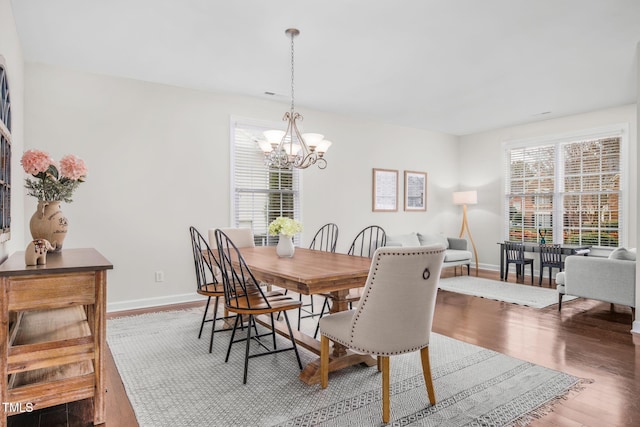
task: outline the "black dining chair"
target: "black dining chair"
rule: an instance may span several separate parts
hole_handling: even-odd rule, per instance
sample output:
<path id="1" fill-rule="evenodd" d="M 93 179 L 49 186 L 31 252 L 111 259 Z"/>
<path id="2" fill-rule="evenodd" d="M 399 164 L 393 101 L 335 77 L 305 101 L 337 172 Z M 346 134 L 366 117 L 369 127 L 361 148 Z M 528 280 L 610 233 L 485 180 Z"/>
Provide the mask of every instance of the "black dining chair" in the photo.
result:
<path id="1" fill-rule="evenodd" d="M 549 287 L 551 287 L 552 281 L 552 272 L 553 268 L 558 268 L 561 273 L 564 268 L 564 263 L 562 259 L 562 247 L 558 244 L 540 244 L 539 248 L 540 250 L 540 265 L 539 286 L 541 286 L 544 273 L 544 268 L 549 267 Z"/>
<path id="2" fill-rule="evenodd" d="M 354 239 L 348 251 L 348 255 L 371 257 L 377 248 L 382 247 L 386 245 L 386 232 L 381 226 L 373 225 L 365 228 L 358 233 Z"/>
<path id="3" fill-rule="evenodd" d="M 525 267 L 527 264 L 531 266 L 531 282 L 532 286 L 534 277 L 533 268 L 534 259 L 525 257 L 524 252 L 524 246 L 522 243 L 518 242 L 505 241 L 506 265 L 504 279 L 507 282 L 509 267 L 510 264 L 515 264 L 516 268 L 516 281 L 522 274 L 522 279 L 524 282 Z"/>
<path id="4" fill-rule="evenodd" d="M 386 246 L 386 232 L 381 226 L 373 225 L 365 228 L 358 233 L 352 242 L 348 251 L 348 255 L 368 257 L 372 257 L 377 248 Z M 350 289 L 349 294 L 346 298 L 350 309 L 353 309 L 353 302 L 360 301 L 362 288 Z M 329 310 L 329 298 L 325 298 L 320 314 L 321 319 Z M 319 331 L 319 322 L 314 333 L 314 339 Z"/>
<path id="5" fill-rule="evenodd" d="M 339 230 L 337 225 L 333 223 L 327 223 L 320 228 L 316 233 L 310 244 L 309 249 L 315 250 L 319 250 L 329 252 L 335 252 L 337 243 L 338 235 Z"/>
<path id="6" fill-rule="evenodd" d="M 314 236 L 310 244 L 309 249 L 335 253 L 338 235 L 339 231 L 338 226 L 334 223 L 327 223 L 318 230 Z M 310 302 L 302 305 L 299 311 L 297 329 L 300 330 L 302 319 L 320 316 L 322 311 L 317 313 L 314 308 L 314 295 L 309 295 Z M 326 303 L 328 304 L 327 300 L 328 296 L 323 294 L 325 300 L 323 304 L 323 310 Z M 303 301 L 303 295 L 300 293 L 300 301 Z M 303 310 L 307 314 L 303 315 Z"/>
<path id="7" fill-rule="evenodd" d="M 212 327 L 209 348 L 209 353 L 212 352 L 213 341 L 215 332 L 231 330 L 230 327 L 216 329 L 215 321 L 231 319 L 236 316 L 218 316 L 218 312 L 219 298 L 224 296 L 223 286 L 221 282 L 221 274 L 220 265 L 218 260 L 205 239 L 194 226 L 189 227 L 191 239 L 197 285 L 197 293 L 207 297 L 207 301 L 202 319 L 198 337 L 200 340 L 205 323 L 212 322 Z M 213 314 L 210 319 L 206 319 L 212 297 L 214 300 Z"/>
<path id="8" fill-rule="evenodd" d="M 222 278 L 225 301 L 225 306 L 228 311 L 237 314 L 226 355 L 225 362 L 228 361 L 233 343 L 245 341 L 245 351 L 243 384 L 247 383 L 248 363 L 250 358 L 292 350 L 295 352 L 299 367 L 302 371 L 302 364 L 287 314 L 287 310 L 299 309 L 302 303 L 280 293 L 265 293 L 246 263 L 239 250 L 227 235 L 219 229 L 215 229 L 215 233 L 222 274 Z M 282 312 L 286 322 L 292 347 L 277 348 L 276 336 L 274 322 L 274 313 Z M 259 315 L 269 315 L 271 323 L 271 331 L 259 335 L 255 317 Z M 236 330 L 246 320 L 247 322 L 247 331 L 246 338 L 235 340 Z M 267 349 L 259 353 L 250 354 L 251 341 L 257 341 L 260 347 Z M 271 350 L 260 338 L 271 335 L 273 343 Z M 252 337 L 252 329 L 257 333 Z"/>
<path id="9" fill-rule="evenodd" d="M 318 230 L 314 236 L 309 246 L 309 249 L 335 253 L 339 229 L 337 225 L 333 223 L 327 223 Z M 314 306 L 314 299 L 312 294 L 309 297 L 310 302 L 305 304 L 303 301 L 303 295 L 299 293 L 299 299 L 303 304 L 298 313 L 298 321 L 297 330 L 300 330 L 302 319 L 315 317 L 320 315 L 320 313 L 315 311 Z M 284 295 L 288 294 L 288 290 L 284 290 Z M 278 320 L 280 320 L 280 313 L 278 316 Z M 304 311 L 305 315 L 302 314 Z"/>
<path id="10" fill-rule="evenodd" d="M 310 244 L 309 249 L 335 253 L 338 235 L 339 231 L 338 226 L 334 223 L 327 223 L 318 230 L 314 236 Z M 320 315 L 320 312 L 316 312 L 314 309 L 314 302 L 313 295 L 310 295 L 310 302 L 307 304 L 303 304 L 299 312 L 297 329 L 300 330 L 301 320 L 305 318 L 312 318 Z M 302 294 L 300 294 L 300 301 L 302 301 Z M 302 315 L 303 310 L 306 314 Z M 325 295 L 325 303 L 327 298 Z"/>

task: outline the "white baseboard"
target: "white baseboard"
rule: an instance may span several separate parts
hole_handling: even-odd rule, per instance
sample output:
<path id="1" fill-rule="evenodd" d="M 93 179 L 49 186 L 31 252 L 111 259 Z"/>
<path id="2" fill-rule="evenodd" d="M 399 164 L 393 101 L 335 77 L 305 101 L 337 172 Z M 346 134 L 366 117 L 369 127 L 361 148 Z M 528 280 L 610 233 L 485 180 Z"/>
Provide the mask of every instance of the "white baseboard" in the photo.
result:
<path id="1" fill-rule="evenodd" d="M 118 302 L 110 303 L 107 304 L 107 312 L 116 312 L 130 310 L 167 305 L 203 300 L 204 297 L 196 293 L 187 293 L 189 294 L 172 295 L 168 296 L 156 297 Z"/>

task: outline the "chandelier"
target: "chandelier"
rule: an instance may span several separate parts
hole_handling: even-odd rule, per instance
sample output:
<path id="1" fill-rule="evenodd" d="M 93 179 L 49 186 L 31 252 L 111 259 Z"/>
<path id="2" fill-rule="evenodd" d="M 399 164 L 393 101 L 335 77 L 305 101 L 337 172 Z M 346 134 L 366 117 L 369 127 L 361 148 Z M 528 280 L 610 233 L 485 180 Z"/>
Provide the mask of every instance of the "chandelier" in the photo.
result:
<path id="1" fill-rule="evenodd" d="M 286 131 L 276 130 L 271 130 L 263 132 L 265 140 L 259 140 L 258 144 L 265 155 L 265 163 L 269 168 L 290 169 L 294 168 L 305 169 L 315 164 L 321 169 L 326 168 L 327 164 L 324 155 L 331 144 L 322 134 L 314 133 L 301 134 L 296 122 L 304 117 L 294 110 L 294 38 L 301 33 L 297 28 L 286 29 L 285 34 L 291 38 L 291 105 L 290 110 L 284 114 L 283 121 L 287 122 Z"/>

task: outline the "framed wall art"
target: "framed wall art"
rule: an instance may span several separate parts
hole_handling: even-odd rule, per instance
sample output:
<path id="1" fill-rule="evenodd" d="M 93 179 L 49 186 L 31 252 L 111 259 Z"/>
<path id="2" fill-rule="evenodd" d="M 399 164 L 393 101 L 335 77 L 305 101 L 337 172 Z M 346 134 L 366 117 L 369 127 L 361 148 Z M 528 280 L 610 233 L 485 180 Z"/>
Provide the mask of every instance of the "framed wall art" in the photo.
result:
<path id="1" fill-rule="evenodd" d="M 393 212 L 398 210 L 398 170 L 382 169 L 373 168 L 373 193 L 372 197 L 373 201 L 372 208 L 373 212 Z"/>
<path id="2" fill-rule="evenodd" d="M 426 211 L 426 196 L 427 174 L 423 172 L 405 171 L 404 174 L 404 211 Z"/>

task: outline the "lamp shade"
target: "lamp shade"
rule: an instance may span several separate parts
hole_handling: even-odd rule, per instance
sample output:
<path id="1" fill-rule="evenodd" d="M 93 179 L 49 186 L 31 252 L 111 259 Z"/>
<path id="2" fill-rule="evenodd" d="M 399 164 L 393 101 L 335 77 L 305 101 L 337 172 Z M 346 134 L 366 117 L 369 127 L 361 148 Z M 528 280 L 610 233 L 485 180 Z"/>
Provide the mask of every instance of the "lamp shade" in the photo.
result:
<path id="1" fill-rule="evenodd" d="M 466 205 L 477 204 L 477 191 L 473 190 L 474 191 L 454 192 L 453 195 L 453 203 L 457 205 Z"/>

